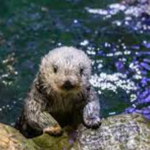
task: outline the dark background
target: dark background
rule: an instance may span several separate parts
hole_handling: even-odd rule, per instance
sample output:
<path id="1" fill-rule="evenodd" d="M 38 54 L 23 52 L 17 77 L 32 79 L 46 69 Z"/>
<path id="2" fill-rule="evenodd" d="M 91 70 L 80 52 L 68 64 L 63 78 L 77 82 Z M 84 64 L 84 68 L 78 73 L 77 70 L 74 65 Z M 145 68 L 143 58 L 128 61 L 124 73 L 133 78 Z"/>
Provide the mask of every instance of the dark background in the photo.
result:
<path id="1" fill-rule="evenodd" d="M 122 10 L 114 15 L 105 14 L 105 15 L 94 14 L 87 12 L 88 8 L 96 9 L 100 8 L 110 12 L 109 5 L 120 1 L 115 0 L 19 0 L 0 0 L 0 122 L 11 124 L 15 122 L 21 111 L 24 99 L 37 72 L 41 57 L 45 55 L 49 50 L 63 45 L 72 46 L 83 49 L 93 61 L 93 74 L 105 73 L 111 75 L 118 73 L 128 76 L 123 80 L 121 76 L 120 81 L 125 80 L 124 84 L 133 82 L 137 88 L 137 90 L 129 89 L 129 92 L 124 88 L 117 85 L 111 81 L 109 82 L 117 87 L 116 92 L 108 88 L 101 90 L 101 87 L 96 86 L 97 91 L 102 91 L 99 95 L 102 105 L 102 111 L 103 117 L 120 113 L 137 111 L 144 114 L 144 110 L 148 112 L 145 114 L 149 117 L 149 97 L 150 57 L 149 51 L 150 45 L 150 38 L 149 29 L 143 26 L 149 27 L 149 16 L 131 17 L 127 24 L 127 17 Z M 134 63 L 142 74 L 140 79 L 136 79 L 133 77 L 137 74 L 137 70 L 130 65 Z M 131 96 L 132 94 L 136 95 L 136 100 L 132 103 Z M 117 55 L 109 56 L 110 53 L 114 54 L 118 52 L 122 52 L 122 55 Z M 130 55 L 125 55 L 126 51 L 130 51 Z M 117 21 L 121 22 L 121 25 L 117 24 Z M 138 105 L 135 109 L 133 104 Z M 98 66 L 102 63 L 102 67 Z M 142 62 L 146 63 L 141 65 Z M 142 20 L 143 17 L 146 20 Z M 122 60 L 126 60 L 123 63 Z"/>

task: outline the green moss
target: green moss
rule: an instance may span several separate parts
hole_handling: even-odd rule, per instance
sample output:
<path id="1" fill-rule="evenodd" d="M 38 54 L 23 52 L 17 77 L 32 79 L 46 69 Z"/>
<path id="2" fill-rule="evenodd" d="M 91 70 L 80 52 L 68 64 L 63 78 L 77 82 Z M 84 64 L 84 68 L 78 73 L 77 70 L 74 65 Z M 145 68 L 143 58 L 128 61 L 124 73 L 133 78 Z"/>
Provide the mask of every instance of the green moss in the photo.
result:
<path id="1" fill-rule="evenodd" d="M 34 142 L 41 148 L 43 149 L 41 150 L 59 150 L 63 149 L 68 150 L 73 146 L 73 143 L 70 143 L 69 140 L 69 136 L 65 133 L 61 136 L 51 136 L 47 134 L 44 134 L 38 137 L 33 139 Z"/>

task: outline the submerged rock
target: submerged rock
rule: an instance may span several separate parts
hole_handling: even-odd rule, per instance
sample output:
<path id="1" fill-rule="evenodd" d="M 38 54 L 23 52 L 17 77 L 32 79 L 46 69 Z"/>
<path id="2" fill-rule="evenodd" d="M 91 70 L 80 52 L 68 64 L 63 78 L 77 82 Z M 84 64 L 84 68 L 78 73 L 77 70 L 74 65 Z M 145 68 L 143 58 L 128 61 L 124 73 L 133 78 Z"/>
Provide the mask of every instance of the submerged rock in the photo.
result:
<path id="1" fill-rule="evenodd" d="M 0 124 L 0 149 L 3 150 L 59 150 L 150 150 L 150 121 L 138 114 L 123 114 L 125 115 L 120 115 L 107 118 L 102 121 L 102 126 L 97 129 L 88 129 L 81 125 L 77 131 L 77 135 L 72 133 L 68 136 L 67 132 L 63 132 L 65 133 L 61 136 L 57 137 L 50 136 L 46 134 L 44 134 L 38 137 L 31 139 L 27 139 L 22 136 L 18 131 L 9 126 L 2 124 Z M 74 135 L 76 135 L 76 139 L 75 140 Z"/>

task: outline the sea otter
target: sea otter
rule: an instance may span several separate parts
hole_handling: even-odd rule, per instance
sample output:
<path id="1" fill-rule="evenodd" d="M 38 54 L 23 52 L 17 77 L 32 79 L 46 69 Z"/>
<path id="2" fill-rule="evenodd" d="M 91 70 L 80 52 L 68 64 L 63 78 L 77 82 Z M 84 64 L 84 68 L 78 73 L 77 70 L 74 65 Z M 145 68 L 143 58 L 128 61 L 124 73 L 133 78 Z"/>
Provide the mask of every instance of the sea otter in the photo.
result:
<path id="1" fill-rule="evenodd" d="M 24 108 L 22 114 L 16 124 L 17 129 L 27 137 L 32 137 L 40 134 L 44 132 L 54 135 L 57 135 L 61 133 L 64 126 L 71 125 L 76 126 L 83 122 L 86 127 L 96 128 L 94 127 L 99 127 L 101 121 L 100 116 L 100 105 L 98 97 L 92 86 L 90 85 L 89 80 L 91 76 L 91 61 L 88 57 L 84 52 L 73 47 L 61 47 L 50 51 L 48 54 L 43 57 L 40 65 L 39 70 L 33 83 L 30 91 L 25 101 Z"/>

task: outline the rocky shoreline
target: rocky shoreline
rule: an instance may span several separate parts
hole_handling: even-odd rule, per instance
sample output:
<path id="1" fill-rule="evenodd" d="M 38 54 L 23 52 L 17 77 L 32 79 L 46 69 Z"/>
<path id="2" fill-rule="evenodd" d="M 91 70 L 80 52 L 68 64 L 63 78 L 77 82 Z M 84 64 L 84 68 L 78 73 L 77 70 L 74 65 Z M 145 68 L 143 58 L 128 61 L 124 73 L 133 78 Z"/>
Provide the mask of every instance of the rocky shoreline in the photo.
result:
<path id="1" fill-rule="evenodd" d="M 101 127 L 97 129 L 88 129 L 81 125 L 76 132 L 71 132 L 73 133 L 68 134 L 67 130 L 70 130 L 69 127 L 66 128 L 62 136 L 56 137 L 51 136 L 47 134 L 44 134 L 38 137 L 31 139 L 27 139 L 20 134 L 17 130 L 12 127 L 9 126 L 1 123 L 0 126 L 1 135 L 0 136 L 0 149 L 3 150 L 59 150 L 113 150 L 149 150 L 150 148 L 150 121 L 138 114 L 122 114 L 124 115 L 119 115 L 111 117 L 106 118 L 108 119 L 103 119 Z"/>

